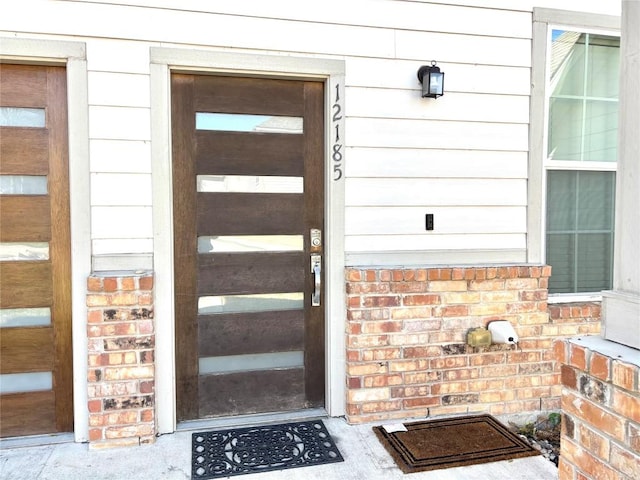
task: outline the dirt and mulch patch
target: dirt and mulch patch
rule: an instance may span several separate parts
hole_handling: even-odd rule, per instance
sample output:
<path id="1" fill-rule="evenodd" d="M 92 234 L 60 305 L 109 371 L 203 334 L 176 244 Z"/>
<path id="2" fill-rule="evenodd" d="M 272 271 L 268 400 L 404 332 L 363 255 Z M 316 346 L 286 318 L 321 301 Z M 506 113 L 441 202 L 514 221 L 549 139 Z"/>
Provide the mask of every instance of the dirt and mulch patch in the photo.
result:
<path id="1" fill-rule="evenodd" d="M 547 415 L 542 415 L 536 418 L 536 420 L 522 424 L 518 424 L 510 421 L 509 426 L 510 430 L 529 442 L 533 448 L 540 451 L 542 455 L 557 466 L 559 461 L 560 453 L 561 421 L 561 413 L 552 413 Z"/>

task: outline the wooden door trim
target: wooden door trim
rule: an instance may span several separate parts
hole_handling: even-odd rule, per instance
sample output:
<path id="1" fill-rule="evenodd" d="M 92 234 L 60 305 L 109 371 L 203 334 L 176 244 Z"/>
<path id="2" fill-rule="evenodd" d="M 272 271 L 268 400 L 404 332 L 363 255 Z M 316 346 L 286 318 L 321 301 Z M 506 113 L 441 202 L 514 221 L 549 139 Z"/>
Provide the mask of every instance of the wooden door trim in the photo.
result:
<path id="1" fill-rule="evenodd" d="M 305 84 L 304 91 L 304 112 L 305 134 L 304 156 L 310 158 L 309 163 L 315 170 L 305 172 L 304 181 L 304 192 L 312 192 L 316 195 L 305 195 L 304 223 L 308 227 L 305 233 L 305 251 L 309 260 L 310 256 L 309 233 L 311 228 L 318 228 L 324 232 L 326 226 L 314 224 L 316 218 L 325 218 L 324 186 L 327 179 L 324 174 L 324 163 L 322 157 L 324 137 L 327 129 L 322 113 L 324 108 L 323 85 L 317 82 L 310 82 Z M 322 308 L 312 307 L 308 301 L 305 305 L 305 316 L 310 316 L 305 333 L 305 390 L 309 401 L 312 405 L 325 404 L 328 391 L 325 372 L 327 350 L 326 352 L 325 324 L 329 318 L 326 311 L 326 281 L 328 277 L 325 272 L 323 276 L 323 282 L 321 294 L 321 302 Z M 308 274 L 307 279 L 309 297 L 313 288 L 312 276 Z M 310 360 L 316 358 L 323 358 L 324 362 L 320 364 Z M 326 249 L 323 249 L 322 262 L 326 265 Z M 320 189 L 311 186 L 320 182 L 322 186 Z M 327 238 L 324 234 L 323 245 Z"/>
<path id="2" fill-rule="evenodd" d="M 174 257 L 183 267 L 179 272 L 180 278 L 175 281 L 176 300 L 175 305 L 175 318 L 188 318 L 189 322 L 181 321 L 182 328 L 176 330 L 176 381 L 178 392 L 176 410 L 179 417 L 197 418 L 198 410 L 198 394 L 197 390 L 198 366 L 197 357 L 191 353 L 198 351 L 198 327 L 195 295 L 197 284 L 197 276 L 188 274 L 197 272 L 197 220 L 195 215 L 181 214 L 182 235 L 174 235 Z M 190 75 L 171 75 L 171 89 L 173 93 L 171 112 L 173 120 L 190 127 L 178 129 L 172 128 L 173 141 L 172 146 L 172 175 L 174 186 L 188 185 L 195 177 L 195 162 L 191 161 L 195 151 L 194 139 L 195 121 L 193 114 L 194 90 L 194 77 Z M 176 213 L 195 212 L 197 197 L 195 189 L 181 189 L 180 195 L 174 195 L 173 204 Z"/>
<path id="3" fill-rule="evenodd" d="M 70 194 L 68 150 L 68 126 L 66 70 L 61 68 L 49 68 L 47 87 L 51 108 L 48 109 L 49 134 L 49 189 L 52 200 L 51 211 L 52 224 L 51 228 L 50 255 L 52 259 L 66 259 L 52 262 L 52 283 L 57 287 L 53 289 L 52 316 L 56 326 L 54 344 L 56 363 L 54 371 L 54 383 L 56 390 L 56 426 L 58 431 L 73 431 L 73 367 L 71 269 Z"/>
<path id="4" fill-rule="evenodd" d="M 167 314 L 156 319 L 156 373 L 158 433 L 170 433 L 176 430 L 175 335 L 173 260 L 173 216 L 171 166 L 171 133 L 169 113 L 171 109 L 170 72 L 235 74 L 274 78 L 295 78 L 305 80 L 321 80 L 325 82 L 325 125 L 330 126 L 333 99 L 329 93 L 339 87 L 343 94 L 346 65 L 344 60 L 322 58 L 251 54 L 192 49 L 150 47 L 151 98 L 151 131 L 154 232 L 154 262 L 156 274 L 156 309 Z M 346 411 L 345 364 L 345 325 L 346 313 L 344 283 L 344 182 L 327 182 L 325 196 L 325 252 L 326 290 L 325 297 L 327 310 L 326 319 L 326 411 L 333 416 L 344 415 Z M 334 168 L 330 161 L 332 150 L 329 137 L 324 139 L 324 176 L 330 179 Z"/>

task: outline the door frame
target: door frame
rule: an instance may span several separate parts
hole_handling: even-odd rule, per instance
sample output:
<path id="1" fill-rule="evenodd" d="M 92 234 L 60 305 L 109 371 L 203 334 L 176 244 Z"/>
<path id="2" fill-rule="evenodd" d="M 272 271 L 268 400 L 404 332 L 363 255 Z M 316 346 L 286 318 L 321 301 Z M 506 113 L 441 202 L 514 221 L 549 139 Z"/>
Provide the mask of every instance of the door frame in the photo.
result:
<path id="1" fill-rule="evenodd" d="M 89 424 L 87 381 L 87 329 L 86 281 L 91 272 L 89 143 L 88 116 L 88 97 L 86 47 L 85 43 L 44 38 L 36 39 L 3 37 L 0 43 L 0 61 L 8 63 L 23 63 L 29 65 L 41 65 L 64 66 L 66 70 L 67 92 L 68 155 L 70 213 L 70 232 L 72 249 L 71 268 L 71 304 L 72 326 L 73 372 L 73 404 L 74 418 L 73 437 L 76 442 L 88 442 Z M 69 434 L 59 434 L 64 437 Z"/>
<path id="2" fill-rule="evenodd" d="M 176 430 L 175 339 L 173 252 L 173 215 L 171 163 L 170 73 L 176 72 L 220 74 L 244 76 L 324 81 L 325 85 L 325 213 L 325 280 L 326 284 L 325 339 L 326 350 L 325 409 L 330 416 L 344 416 L 346 408 L 345 372 L 346 358 L 345 333 L 346 311 L 344 285 L 344 149 L 344 115 L 335 114 L 344 112 L 344 94 L 345 62 L 342 60 L 171 48 L 150 47 L 151 118 L 152 178 L 155 289 L 156 331 L 156 409 L 158 433 L 170 433 Z M 335 140 L 331 135 L 336 127 L 340 133 L 342 174 L 340 180 L 334 181 L 333 145 Z"/>

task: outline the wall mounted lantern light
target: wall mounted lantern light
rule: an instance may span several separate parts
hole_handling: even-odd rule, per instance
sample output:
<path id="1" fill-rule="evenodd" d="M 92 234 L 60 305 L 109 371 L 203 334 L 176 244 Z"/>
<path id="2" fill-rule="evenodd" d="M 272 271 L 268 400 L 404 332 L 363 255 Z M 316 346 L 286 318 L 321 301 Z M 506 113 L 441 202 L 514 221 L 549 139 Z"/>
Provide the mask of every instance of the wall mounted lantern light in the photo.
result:
<path id="1" fill-rule="evenodd" d="M 417 73 L 418 78 L 422 86 L 422 97 L 436 98 L 444 94 L 443 86 L 444 82 L 444 72 L 441 72 L 439 67 L 436 66 L 436 61 L 432 61 L 430 66 L 424 65 L 420 67 Z"/>

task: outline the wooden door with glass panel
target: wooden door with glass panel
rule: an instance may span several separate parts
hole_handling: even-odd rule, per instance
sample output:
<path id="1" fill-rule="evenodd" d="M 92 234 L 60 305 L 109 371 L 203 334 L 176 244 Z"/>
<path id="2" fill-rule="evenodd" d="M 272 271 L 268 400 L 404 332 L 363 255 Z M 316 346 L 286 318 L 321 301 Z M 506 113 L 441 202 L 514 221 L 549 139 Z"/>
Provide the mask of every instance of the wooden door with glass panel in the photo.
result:
<path id="1" fill-rule="evenodd" d="M 178 74 L 172 74 L 172 127 L 176 356 L 178 420 L 293 410 L 324 406 L 324 304 L 322 278 L 322 236 L 324 203 L 323 148 L 323 83 L 301 81 Z"/>
<path id="2" fill-rule="evenodd" d="M 0 64 L 0 437 L 72 431 L 73 425 L 69 201 L 67 138 L 66 73 L 64 67 L 33 66 Z"/>

